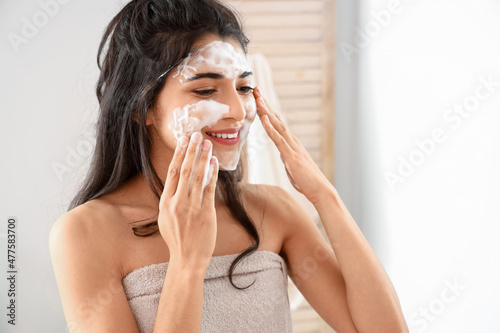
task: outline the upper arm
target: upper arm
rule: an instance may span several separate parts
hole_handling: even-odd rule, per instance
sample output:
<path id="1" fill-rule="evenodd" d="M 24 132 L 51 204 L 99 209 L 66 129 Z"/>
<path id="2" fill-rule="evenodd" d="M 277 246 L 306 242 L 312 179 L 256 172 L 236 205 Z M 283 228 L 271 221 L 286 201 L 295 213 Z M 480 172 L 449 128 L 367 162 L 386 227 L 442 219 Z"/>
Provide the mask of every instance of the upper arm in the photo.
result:
<path id="1" fill-rule="evenodd" d="M 49 244 L 52 262 L 68 327 L 71 332 L 138 332 L 138 328 L 125 295 L 121 281 L 121 274 L 117 265 L 115 265 L 109 250 L 109 244 L 104 237 L 100 236 L 100 230 L 91 231 L 84 218 L 66 213 L 57 220 L 50 231 Z"/>
<path id="2" fill-rule="evenodd" d="M 283 251 L 285 254 L 289 276 L 304 297 L 315 310 L 331 327 L 340 332 L 357 332 L 348 309 L 345 284 L 336 256 L 330 244 L 322 235 L 318 228 L 309 216 L 293 198 L 289 193 L 280 188 L 276 197 L 281 198 L 280 222 L 284 231 Z"/>

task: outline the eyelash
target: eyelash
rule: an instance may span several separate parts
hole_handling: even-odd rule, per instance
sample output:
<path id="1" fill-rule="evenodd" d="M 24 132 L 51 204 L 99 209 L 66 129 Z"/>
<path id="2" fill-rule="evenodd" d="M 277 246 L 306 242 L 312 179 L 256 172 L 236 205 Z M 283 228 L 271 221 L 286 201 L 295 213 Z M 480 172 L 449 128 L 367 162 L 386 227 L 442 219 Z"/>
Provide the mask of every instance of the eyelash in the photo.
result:
<path id="1" fill-rule="evenodd" d="M 195 90 L 194 93 L 198 94 L 196 95 L 207 97 L 212 95 L 216 90 L 214 89 L 208 89 L 206 90 Z M 244 86 L 237 89 L 242 92 L 244 94 L 248 94 L 252 92 L 253 92 L 254 88 L 252 87 L 246 86 Z"/>

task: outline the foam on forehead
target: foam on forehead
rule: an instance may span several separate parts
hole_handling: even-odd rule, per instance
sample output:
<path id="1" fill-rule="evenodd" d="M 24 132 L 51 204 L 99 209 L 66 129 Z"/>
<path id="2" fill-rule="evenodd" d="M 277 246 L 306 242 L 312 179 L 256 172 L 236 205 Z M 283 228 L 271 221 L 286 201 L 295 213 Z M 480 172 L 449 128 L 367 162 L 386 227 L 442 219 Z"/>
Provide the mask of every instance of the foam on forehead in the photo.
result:
<path id="1" fill-rule="evenodd" d="M 190 54 L 184 59 L 178 67 L 176 73 L 171 77 L 175 78 L 180 75 L 179 81 L 183 82 L 194 75 L 201 70 L 215 72 L 224 75 L 224 77 L 234 79 L 242 73 L 251 70 L 246 58 L 243 52 L 237 52 L 231 44 L 217 40 L 210 43 Z"/>

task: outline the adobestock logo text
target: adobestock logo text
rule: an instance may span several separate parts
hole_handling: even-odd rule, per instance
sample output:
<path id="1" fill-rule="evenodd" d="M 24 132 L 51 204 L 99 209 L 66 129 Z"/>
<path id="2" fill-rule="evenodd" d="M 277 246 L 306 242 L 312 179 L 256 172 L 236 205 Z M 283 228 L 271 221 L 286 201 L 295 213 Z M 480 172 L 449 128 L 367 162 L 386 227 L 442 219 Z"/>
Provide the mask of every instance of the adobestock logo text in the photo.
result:
<path id="1" fill-rule="evenodd" d="M 439 295 L 430 301 L 427 306 L 422 307 L 411 315 L 409 324 L 412 329 L 415 328 L 418 333 L 425 331 L 431 323 L 435 321 L 438 317 L 444 313 L 451 303 L 455 302 L 462 294 L 466 290 L 468 286 L 459 282 L 457 278 L 455 278 L 452 283 L 450 280 L 444 280 L 445 288 L 442 289 Z"/>
<path id="2" fill-rule="evenodd" d="M 38 2 L 39 8 L 32 16 L 28 18 L 24 16 L 21 19 L 21 27 L 19 33 L 13 32 L 8 32 L 7 37 L 15 53 L 18 53 L 21 45 L 25 45 L 37 35 L 40 29 L 44 27 L 49 23 L 50 19 L 54 17 L 59 13 L 61 5 L 65 5 L 72 0 L 40 0 Z"/>
<path id="3" fill-rule="evenodd" d="M 398 155 L 399 164 L 394 171 L 387 171 L 384 176 L 387 183 L 392 192 L 396 191 L 396 186 L 403 183 L 415 172 L 417 168 L 425 163 L 427 159 L 435 153 L 438 149 L 438 145 L 446 141 L 449 137 L 450 129 L 456 131 L 461 127 L 465 120 L 469 118 L 472 114 L 480 108 L 481 103 L 488 99 L 496 92 L 500 86 L 500 81 L 494 80 L 492 73 L 487 77 L 479 77 L 479 83 L 471 94 L 467 96 L 459 103 L 454 103 L 452 107 L 447 108 L 443 113 L 443 120 L 449 127 L 448 129 L 440 127 L 434 128 L 428 137 L 414 140 L 415 148 L 406 156 Z"/>

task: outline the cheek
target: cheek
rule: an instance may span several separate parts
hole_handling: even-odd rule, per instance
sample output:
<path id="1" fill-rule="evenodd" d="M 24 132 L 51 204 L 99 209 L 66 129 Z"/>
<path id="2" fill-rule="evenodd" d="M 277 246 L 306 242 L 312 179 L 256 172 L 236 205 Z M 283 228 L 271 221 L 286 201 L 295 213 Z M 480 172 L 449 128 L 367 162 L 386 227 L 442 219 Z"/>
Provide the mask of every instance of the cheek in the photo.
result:
<path id="1" fill-rule="evenodd" d="M 184 135 L 189 135 L 193 132 L 199 120 L 196 118 L 190 116 L 190 110 L 189 112 L 190 105 L 188 105 L 183 107 L 179 107 L 173 110 L 171 115 L 172 115 L 170 120 L 168 123 L 168 127 L 174 135 L 177 140 Z"/>
<path id="2" fill-rule="evenodd" d="M 229 106 L 210 100 L 205 100 L 197 103 L 177 108 L 172 112 L 172 117 L 168 126 L 178 140 L 183 135 L 190 137 L 192 133 L 199 131 L 206 126 L 212 126 L 228 112 L 229 112 Z"/>
<path id="3" fill-rule="evenodd" d="M 255 118 L 256 114 L 256 102 L 254 98 L 253 97 L 249 97 L 244 103 L 245 108 L 247 116 L 246 114 L 246 117 L 247 119 L 252 122 Z"/>

